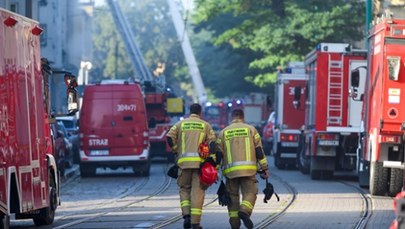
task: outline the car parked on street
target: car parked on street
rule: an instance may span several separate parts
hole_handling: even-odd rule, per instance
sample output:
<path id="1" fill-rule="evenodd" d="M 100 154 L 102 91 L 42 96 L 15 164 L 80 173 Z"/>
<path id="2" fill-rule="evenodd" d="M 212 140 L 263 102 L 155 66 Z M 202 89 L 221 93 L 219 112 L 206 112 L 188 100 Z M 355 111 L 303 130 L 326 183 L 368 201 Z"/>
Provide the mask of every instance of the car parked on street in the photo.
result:
<path id="1" fill-rule="evenodd" d="M 59 130 L 63 133 L 63 137 L 65 142 L 66 147 L 65 156 L 65 166 L 66 168 L 70 168 L 73 167 L 73 148 L 72 144 L 67 136 L 68 136 L 68 133 L 63 123 L 64 122 L 57 121 L 57 123 Z"/>
<path id="2" fill-rule="evenodd" d="M 65 174 L 65 167 L 66 169 L 65 163 L 65 159 L 66 151 L 68 150 L 65 139 L 64 134 L 62 130 L 61 131 L 57 122 L 51 124 L 51 132 L 53 139 L 53 146 L 55 149 L 55 159 L 57 164 L 58 172 L 62 178 Z"/>
<path id="3" fill-rule="evenodd" d="M 72 116 L 58 116 L 60 117 L 56 117 L 56 120 L 63 123 L 63 124 L 66 129 L 67 133 L 66 137 L 68 138 L 72 145 L 73 157 L 73 162 L 77 164 L 80 162 L 80 153 L 79 155 L 80 147 L 80 141 L 78 133 L 79 131 L 79 121 L 76 117 Z"/>

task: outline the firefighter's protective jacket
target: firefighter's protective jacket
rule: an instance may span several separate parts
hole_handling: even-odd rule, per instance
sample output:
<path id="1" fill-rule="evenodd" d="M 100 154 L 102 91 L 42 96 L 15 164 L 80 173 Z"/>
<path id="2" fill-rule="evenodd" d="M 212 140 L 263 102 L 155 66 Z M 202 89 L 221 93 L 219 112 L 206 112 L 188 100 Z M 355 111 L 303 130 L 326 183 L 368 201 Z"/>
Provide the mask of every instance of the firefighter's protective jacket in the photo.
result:
<path id="1" fill-rule="evenodd" d="M 217 143 L 218 150 L 223 153 L 223 161 L 222 166 L 223 174 L 228 178 L 233 179 L 231 178 L 250 176 L 255 175 L 258 169 L 257 163 L 259 163 L 260 168 L 264 170 L 268 169 L 268 165 L 266 157 L 257 162 L 257 159 L 255 150 L 258 146 L 262 148 L 261 138 L 256 128 L 243 122 L 243 120 L 238 119 L 234 119 L 230 125 L 222 130 L 218 136 Z"/>
<path id="2" fill-rule="evenodd" d="M 182 169 L 189 168 L 199 168 L 201 163 L 205 160 L 200 157 L 199 152 L 199 145 L 204 141 L 208 143 L 216 140 L 215 132 L 213 130 L 210 124 L 203 120 L 196 114 L 191 114 L 190 117 L 178 122 L 171 128 L 167 134 L 167 137 L 171 137 L 175 145 L 171 149 L 178 154 L 178 158 L 177 162 L 178 166 Z"/>

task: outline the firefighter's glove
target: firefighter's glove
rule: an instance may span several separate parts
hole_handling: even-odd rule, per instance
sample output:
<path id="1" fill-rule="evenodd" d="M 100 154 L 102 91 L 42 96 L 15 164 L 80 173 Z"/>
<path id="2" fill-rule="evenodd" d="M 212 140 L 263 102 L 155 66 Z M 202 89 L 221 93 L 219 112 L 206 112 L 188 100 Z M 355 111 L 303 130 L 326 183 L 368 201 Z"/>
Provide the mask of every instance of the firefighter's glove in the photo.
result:
<path id="1" fill-rule="evenodd" d="M 224 206 L 229 206 L 231 203 L 231 199 L 229 193 L 226 189 L 225 185 L 223 181 L 221 181 L 220 185 L 217 191 L 219 205 Z"/>
<path id="2" fill-rule="evenodd" d="M 265 202 L 263 203 L 268 203 L 268 199 L 269 201 L 274 193 L 277 199 L 278 202 L 280 199 L 278 195 L 274 190 L 274 189 L 273 185 L 269 182 L 266 182 L 266 187 L 263 191 L 263 192 L 265 196 L 263 201 Z"/>
<path id="3" fill-rule="evenodd" d="M 212 157 L 208 157 L 203 163 L 201 166 L 206 163 L 210 163 L 214 168 L 215 166 L 216 168 L 217 164 Z"/>
<path id="4" fill-rule="evenodd" d="M 167 173 L 168 176 L 172 178 L 177 179 L 178 177 L 178 167 L 176 164 L 171 167 L 169 169 Z"/>
<path id="5" fill-rule="evenodd" d="M 267 169 L 265 170 L 260 170 L 258 171 L 259 175 L 263 180 L 268 179 L 269 175 L 269 173 Z"/>

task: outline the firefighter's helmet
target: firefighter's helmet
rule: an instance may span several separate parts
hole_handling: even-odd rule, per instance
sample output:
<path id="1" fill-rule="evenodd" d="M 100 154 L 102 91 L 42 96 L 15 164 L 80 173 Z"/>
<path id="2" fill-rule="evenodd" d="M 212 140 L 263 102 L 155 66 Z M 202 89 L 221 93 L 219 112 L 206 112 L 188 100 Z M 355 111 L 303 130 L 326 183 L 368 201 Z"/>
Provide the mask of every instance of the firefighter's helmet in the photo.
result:
<path id="1" fill-rule="evenodd" d="M 205 186 L 209 186 L 213 184 L 217 179 L 218 175 L 217 169 L 210 163 L 204 163 L 201 168 L 200 175 L 200 181 L 201 185 Z"/>
<path id="2" fill-rule="evenodd" d="M 202 142 L 199 146 L 199 153 L 200 157 L 204 158 L 205 159 L 209 157 L 209 147 L 207 143 L 208 142 Z"/>

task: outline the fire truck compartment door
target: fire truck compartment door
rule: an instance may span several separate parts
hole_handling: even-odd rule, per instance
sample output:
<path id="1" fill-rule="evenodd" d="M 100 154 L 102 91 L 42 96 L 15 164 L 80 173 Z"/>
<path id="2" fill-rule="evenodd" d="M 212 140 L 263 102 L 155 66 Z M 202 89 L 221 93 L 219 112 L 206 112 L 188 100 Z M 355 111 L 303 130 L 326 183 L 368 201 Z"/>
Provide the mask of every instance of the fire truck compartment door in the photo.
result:
<path id="1" fill-rule="evenodd" d="M 383 100 L 383 112 L 382 116 L 383 122 L 382 129 L 388 131 L 400 131 L 401 126 L 405 119 L 405 105 L 404 107 L 405 100 L 405 39 L 386 39 L 385 42 L 386 42 L 385 55 L 384 54 L 385 60 L 383 74 L 384 79 L 383 82 L 383 91 L 384 95 L 382 96 Z M 396 79 L 390 78 L 390 75 L 397 74 Z"/>

